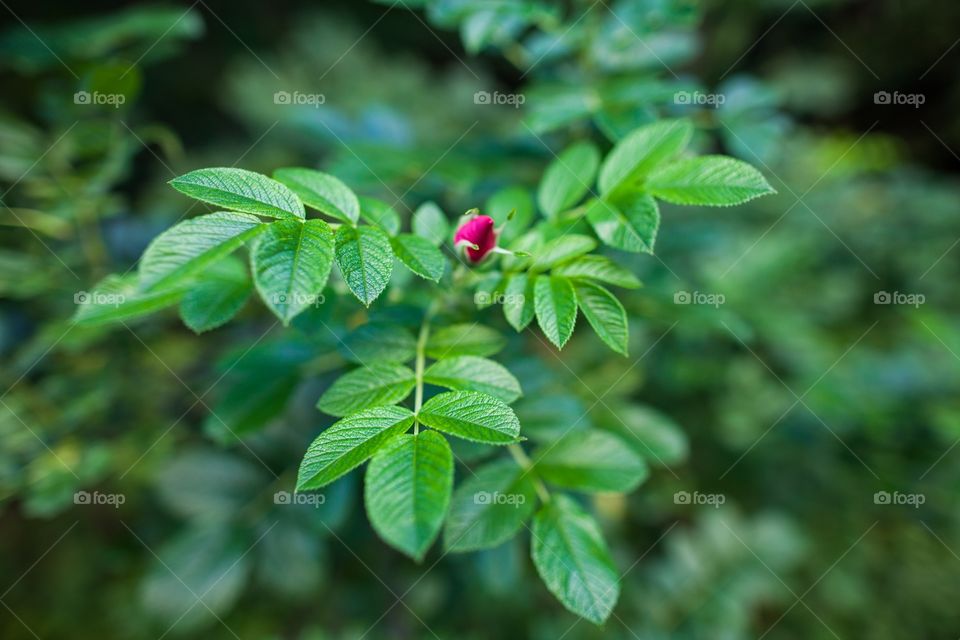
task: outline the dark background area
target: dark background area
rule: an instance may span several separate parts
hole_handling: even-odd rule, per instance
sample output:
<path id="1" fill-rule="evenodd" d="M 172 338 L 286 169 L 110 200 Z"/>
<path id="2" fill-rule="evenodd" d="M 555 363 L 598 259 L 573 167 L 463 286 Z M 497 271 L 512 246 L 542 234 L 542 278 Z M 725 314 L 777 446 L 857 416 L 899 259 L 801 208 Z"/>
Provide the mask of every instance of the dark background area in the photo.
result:
<path id="1" fill-rule="evenodd" d="M 526 387 L 551 390 L 570 402 L 574 418 L 596 402 L 589 387 L 604 391 L 623 375 L 612 402 L 655 408 L 676 425 L 690 451 L 629 496 L 604 496 L 593 502 L 624 578 L 617 619 L 599 630 L 568 615 L 536 580 L 524 541 L 479 554 L 444 557 L 436 550 L 419 566 L 382 545 L 363 514 L 359 478 L 343 484 L 319 520 L 291 525 L 283 544 L 266 552 L 214 609 L 244 638 L 319 640 L 362 637 L 426 637 L 424 627 L 395 597 L 415 585 L 404 602 L 444 638 L 758 638 L 791 638 L 954 639 L 960 634 L 960 559 L 960 446 L 960 314 L 956 294 L 960 202 L 958 98 L 960 4 L 931 0 L 705 1 L 695 28 L 701 50 L 671 68 L 713 90 L 746 73 L 753 98 L 769 89 L 777 99 L 746 115 L 696 111 L 698 150 L 731 153 L 758 166 L 780 193 L 733 209 L 665 208 L 656 256 L 620 256 L 646 285 L 624 297 L 639 362 L 613 358 L 579 331 L 559 361 L 533 340 L 514 339 L 507 363 Z M 304 346 L 337 359 L 336 341 L 317 325 L 267 332 L 273 320 L 261 309 L 245 308 L 236 323 L 197 338 L 170 312 L 125 329 L 65 332 L 78 290 L 132 266 L 149 240 L 184 214 L 186 200 L 165 185 L 174 173 L 231 163 L 268 173 L 273 167 L 300 164 L 327 169 L 366 195 L 382 191 L 356 157 L 401 193 L 426 173 L 402 209 L 435 198 L 452 219 L 505 185 L 533 189 L 551 155 L 570 140 L 591 137 L 606 150 L 612 143 L 591 120 L 534 138 L 522 124 L 535 108 L 482 110 L 469 100 L 477 88 L 524 92 L 535 82 L 493 49 L 470 55 L 456 30 L 426 24 L 426 16 L 374 2 L 244 2 L 195 4 L 204 33 L 179 39 L 166 56 L 142 63 L 142 92 L 127 110 L 86 119 L 53 153 L 40 154 L 78 118 L 63 109 L 78 84 L 59 64 L 32 74 L 0 60 L 0 192 L 5 206 L 41 211 L 66 221 L 48 233 L 0 226 L 0 349 L 5 403 L 25 421 L 0 413 L 0 510 L 1 600 L 44 637 L 157 639 L 187 607 L 157 557 L 220 576 L 224 567 L 203 564 L 224 549 L 245 548 L 275 519 L 269 496 L 290 486 L 305 446 L 320 426 L 315 402 L 333 373 L 299 355 Z M 231 395 L 252 394 L 243 376 L 232 375 L 200 405 L 194 396 L 218 381 L 231 355 L 250 346 L 267 333 L 243 375 L 288 381 L 289 395 L 272 396 L 248 450 L 217 437 L 208 409 L 226 413 Z M 130 3 L 3 2 L 0 31 L 22 28 L 9 9 L 34 29 L 112 14 Z M 330 111 L 307 116 L 269 109 L 274 80 L 257 55 L 294 87 L 331 87 Z M 224 537 L 192 542 L 198 504 L 230 516 Z M 128 495 L 124 509 L 77 507 L 70 498 L 80 488 Z M 233 638 L 213 617 L 199 617 L 166 637 Z M 675 305 L 674 294 L 693 290 L 724 293 L 727 303 L 717 308 Z M 694 490 L 727 496 L 724 509 L 678 505 L 674 494 Z M 874 104 L 876 91 L 924 94 L 923 108 Z M 874 502 L 877 491 L 923 494 L 922 507 L 890 507 Z M 718 121 L 738 119 L 742 137 L 770 142 L 769 151 L 740 148 Z M 877 305 L 880 290 L 925 294 L 924 305 Z M 360 314 L 346 305 L 321 318 L 343 336 Z M 0 615 L 0 637 L 32 637 L 14 617 Z M 543 64 L 545 78 L 575 77 L 570 66 Z M 322 83 L 319 78 L 371 24 L 369 32 Z M 591 3 L 559 3 L 571 23 Z M 440 163 L 434 164 L 474 122 L 478 128 Z M 81 77 L 101 61 L 68 61 Z M 56 457 L 69 461 L 77 476 L 65 474 Z M 280 478 L 272 481 L 253 453 Z M 651 0 L 650 6 L 696 4 Z"/>

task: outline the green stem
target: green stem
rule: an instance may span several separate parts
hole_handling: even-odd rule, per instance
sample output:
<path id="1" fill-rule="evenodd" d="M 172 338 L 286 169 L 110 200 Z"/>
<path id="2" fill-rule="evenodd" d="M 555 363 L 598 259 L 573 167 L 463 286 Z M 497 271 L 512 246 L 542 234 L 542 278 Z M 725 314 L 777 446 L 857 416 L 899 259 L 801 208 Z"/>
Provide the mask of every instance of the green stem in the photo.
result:
<path id="1" fill-rule="evenodd" d="M 416 346 L 415 375 L 415 394 L 414 411 L 415 415 L 414 430 L 415 435 L 419 433 L 419 412 L 422 406 L 423 398 L 424 375 L 425 363 L 425 350 L 430 331 L 430 323 L 437 310 L 438 305 L 435 300 L 428 308 L 424 316 L 420 329 Z"/>
<path id="2" fill-rule="evenodd" d="M 431 321 L 442 305 L 443 296 L 433 299 L 426 311 L 420 329 L 416 345 L 415 368 L 415 389 L 414 412 L 416 417 L 422 407 L 423 397 L 424 373 L 426 356 L 425 351 L 426 345 L 430 335 Z M 450 290 L 455 293 L 459 290 L 459 283 L 467 275 L 469 271 L 461 264 L 453 273 L 453 285 Z M 414 428 L 414 435 L 418 434 L 420 425 L 419 418 L 415 417 Z"/>
<path id="3" fill-rule="evenodd" d="M 587 203 L 573 208 L 569 209 L 560 213 L 560 222 L 573 220 L 581 217 L 587 212 Z"/>
<path id="4" fill-rule="evenodd" d="M 551 497 L 546 485 L 536 472 L 533 463 L 519 444 L 511 444 L 507 447 L 516 463 L 533 479 L 535 488 L 540 499 L 544 503 L 550 502 Z M 426 342 L 429 333 L 429 321 L 435 311 L 433 304 L 425 316 L 420 335 L 422 342 L 418 340 L 416 379 L 417 383 L 416 392 L 416 412 L 419 412 L 422 389 L 422 365 L 423 351 L 422 347 Z M 453 290 L 458 291 L 462 280 L 466 277 L 469 271 L 462 263 L 455 271 L 453 277 Z"/>
<path id="5" fill-rule="evenodd" d="M 551 500 L 549 492 L 541 478 L 535 473 L 533 463 L 519 444 L 511 444 L 507 446 L 512 456 L 519 466 L 523 469 L 525 473 L 530 475 L 533 480 L 536 490 L 542 502 L 547 503 Z"/>

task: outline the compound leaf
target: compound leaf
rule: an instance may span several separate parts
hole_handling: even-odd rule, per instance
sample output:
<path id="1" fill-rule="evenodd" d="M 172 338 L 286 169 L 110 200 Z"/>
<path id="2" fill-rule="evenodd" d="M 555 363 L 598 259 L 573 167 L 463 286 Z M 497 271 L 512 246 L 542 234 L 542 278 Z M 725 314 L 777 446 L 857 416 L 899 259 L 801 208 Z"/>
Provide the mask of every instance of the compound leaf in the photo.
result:
<path id="1" fill-rule="evenodd" d="M 628 355 L 628 324 L 627 315 L 622 305 L 612 293 L 598 284 L 585 281 L 574 282 L 578 306 L 596 333 L 611 349 L 623 355 Z"/>
<path id="2" fill-rule="evenodd" d="M 304 207 L 297 195 L 286 186 L 261 174 L 237 168 L 206 168 L 193 171 L 171 180 L 169 184 L 182 193 L 199 200 L 231 210 L 275 218 L 296 218 L 303 219 L 305 215 Z"/>
<path id="3" fill-rule="evenodd" d="M 568 496 L 557 495 L 535 515 L 532 531 L 531 555 L 538 573 L 548 588 L 569 611 L 601 625 L 609 616 L 619 596 L 619 578 L 597 522 Z"/>
<path id="4" fill-rule="evenodd" d="M 426 353 L 429 357 L 437 359 L 453 356 L 464 355 L 489 356 L 498 352 L 505 346 L 506 341 L 502 335 L 491 328 L 475 323 L 473 324 L 458 324 L 442 327 L 430 335 L 426 347 Z"/>
<path id="5" fill-rule="evenodd" d="M 367 306 L 375 300 L 388 284 L 393 268 L 394 258 L 388 237 L 380 228 L 369 226 L 354 227 L 345 225 L 338 229 L 335 240 L 336 261 L 346 283 L 357 298 Z"/>
<path id="6" fill-rule="evenodd" d="M 400 234 L 390 239 L 393 251 L 403 264 L 414 273 L 428 280 L 438 282 L 444 272 L 446 261 L 441 251 L 428 240 L 418 235 L 410 234 Z"/>
<path id="7" fill-rule="evenodd" d="M 681 160 L 659 167 L 648 177 L 645 187 L 647 191 L 658 198 L 675 204 L 688 205 L 728 206 L 740 204 L 764 195 L 775 193 L 762 174 L 752 166 L 742 161 L 723 156 L 701 156 Z"/>
<path id="8" fill-rule="evenodd" d="M 184 294 L 179 307 L 181 319 L 194 332 L 201 333 L 221 326 L 234 317 L 244 305 L 249 297 L 252 287 L 251 281 L 244 264 L 239 259 L 231 258 L 216 263 L 198 279 L 196 283 Z"/>
<path id="9" fill-rule="evenodd" d="M 418 415 L 420 422 L 437 430 L 472 441 L 491 444 L 509 444 L 517 441 L 520 427 L 519 421 L 511 408 L 498 399 L 485 393 L 469 391 L 456 391 L 438 394 L 424 404 Z"/>
<path id="10" fill-rule="evenodd" d="M 534 278 L 530 278 L 526 273 L 517 273 L 509 276 L 503 295 L 503 312 L 508 323 L 518 332 L 526 328 L 533 319 L 535 314 Z"/>
<path id="11" fill-rule="evenodd" d="M 137 274 L 118 275 L 113 274 L 104 278 L 90 292 L 82 291 L 75 294 L 74 298 L 78 308 L 72 320 L 76 323 L 89 326 L 129 320 L 161 309 L 177 303 L 184 296 L 188 283 L 181 283 L 178 287 L 152 292 L 139 291 Z"/>
<path id="12" fill-rule="evenodd" d="M 590 142 L 580 142 L 572 145 L 559 154 L 550 164 L 546 170 L 540 183 L 537 195 L 539 207 L 546 217 L 554 218 L 560 213 L 578 202 L 590 189 L 597 172 L 600 159 L 599 150 Z"/>
<path id="13" fill-rule="evenodd" d="M 344 416 L 369 407 L 395 404 L 407 397 L 414 387 L 416 378 L 414 372 L 404 365 L 394 363 L 380 362 L 356 369 L 340 377 L 321 397 L 316 407 L 325 413 L 336 416 Z"/>
<path id="14" fill-rule="evenodd" d="M 385 202 L 374 198 L 364 197 L 360 197 L 360 217 L 365 221 L 380 228 L 389 234 L 394 235 L 399 232 L 401 224 L 400 217 L 396 210 Z"/>
<path id="15" fill-rule="evenodd" d="M 286 186 L 292 191 L 308 206 L 319 211 L 349 224 L 355 223 L 359 220 L 360 208 L 358 198 L 350 188 L 334 176 L 318 171 L 306 168 L 293 167 L 277 169 L 273 174 L 273 178 Z"/>
<path id="16" fill-rule="evenodd" d="M 607 156 L 601 168 L 598 183 L 601 194 L 605 195 L 613 192 L 622 186 L 636 182 L 649 173 L 653 168 L 677 155 L 686 147 L 693 133 L 692 124 L 686 120 L 662 120 L 634 130 L 620 141 Z"/>
<path id="17" fill-rule="evenodd" d="M 659 209 L 654 199 L 647 194 L 631 193 L 615 200 L 601 199 L 592 201 L 587 209 L 586 216 L 597 235 L 605 244 L 620 250 L 637 253 L 642 252 L 652 253 L 660 221 Z"/>
<path id="18" fill-rule="evenodd" d="M 574 287 L 570 280 L 561 276 L 540 275 L 536 278 L 534 299 L 536 316 L 541 329 L 550 341 L 559 348 L 563 347 L 573 333 L 577 314 L 577 301 Z"/>
<path id="19" fill-rule="evenodd" d="M 243 213 L 218 212 L 182 221 L 153 239 L 145 251 L 139 265 L 140 288 L 144 291 L 155 291 L 176 286 L 195 276 L 214 262 L 230 254 L 245 242 L 266 230 L 268 226 L 254 216 Z"/>
<path id="20" fill-rule="evenodd" d="M 573 279 L 585 279 L 594 280 L 621 287 L 631 289 L 640 287 L 641 283 L 631 272 L 604 256 L 594 255 L 586 255 L 558 266 L 552 270 L 553 274 L 560 275 Z"/>
<path id="21" fill-rule="evenodd" d="M 406 408 L 393 406 L 383 406 L 364 410 L 336 422 L 320 434 L 309 447 L 300 465 L 297 483 L 297 491 L 317 489 L 332 482 L 366 461 L 387 441 L 408 429 L 413 424 L 414 414 Z"/>
<path id="22" fill-rule="evenodd" d="M 423 373 L 425 382 L 451 389 L 483 392 L 493 396 L 507 403 L 511 403 L 521 395 L 520 385 L 516 378 L 504 367 L 498 363 L 485 358 L 474 356 L 460 356 L 438 360 Z"/>
<path id="23" fill-rule="evenodd" d="M 536 271 L 542 271 L 591 251 L 596 247 L 596 242 L 591 236 L 576 234 L 565 234 L 545 244 L 537 253 L 530 269 Z"/>
<path id="24" fill-rule="evenodd" d="M 531 516 L 536 506 L 536 495 L 532 477 L 512 460 L 499 460 L 480 468 L 462 482 L 453 495 L 447 520 L 444 530 L 444 545 L 447 551 L 462 552 L 494 547 L 514 536 Z"/>
<path id="25" fill-rule="evenodd" d="M 365 501 L 368 517 L 375 530 L 387 543 L 420 562 L 439 532 L 450 502 L 453 484 L 453 455 L 449 444 L 441 434 L 435 431 L 426 431 L 416 434 L 402 434 L 391 440 L 376 453 L 367 469 L 365 487 Z"/>
<path id="26" fill-rule="evenodd" d="M 319 295 L 327 282 L 333 262 L 334 246 L 333 232 L 327 223 L 317 218 L 305 221 L 285 220 L 270 224 L 266 232 L 259 237 L 251 256 L 252 269 L 257 290 L 265 304 L 286 325 L 297 315 L 309 307 L 318 303 Z"/>
<path id="27" fill-rule="evenodd" d="M 559 486 L 580 491 L 597 492 L 610 491 L 627 492 L 636 488 L 648 476 L 648 468 L 643 458 L 621 438 L 607 431 L 594 429 L 573 432 L 545 447 L 542 454 L 535 458 L 536 471 L 545 479 Z"/>
<path id="28" fill-rule="evenodd" d="M 435 246 L 439 246 L 447 240 L 450 234 L 450 228 L 448 219 L 438 205 L 433 202 L 425 202 L 418 207 L 412 218 L 412 228 L 415 234 L 427 239 Z"/>
<path id="29" fill-rule="evenodd" d="M 361 364 L 375 361 L 406 362 L 414 358 L 416 351 L 416 340 L 411 332 L 400 326 L 379 322 L 373 322 L 358 327 L 344 337 L 339 346 L 339 350 L 344 357 L 354 362 Z"/>

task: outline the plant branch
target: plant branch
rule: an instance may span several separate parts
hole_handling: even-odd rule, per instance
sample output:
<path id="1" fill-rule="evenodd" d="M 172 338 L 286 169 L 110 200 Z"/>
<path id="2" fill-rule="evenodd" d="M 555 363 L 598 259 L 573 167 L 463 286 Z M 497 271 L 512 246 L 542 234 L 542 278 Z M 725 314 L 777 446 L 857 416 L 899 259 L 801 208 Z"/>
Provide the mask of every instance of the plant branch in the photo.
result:
<path id="1" fill-rule="evenodd" d="M 534 469 L 534 465 L 521 446 L 517 444 L 511 444 L 507 446 L 512 456 L 519 466 L 528 474 L 532 477 L 536 490 L 542 502 L 547 503 L 550 501 L 550 494 L 546 486 L 542 480 L 536 473 Z"/>
<path id="2" fill-rule="evenodd" d="M 425 361 L 425 350 L 430 331 L 430 323 L 433 316 L 437 310 L 437 304 L 435 300 L 428 308 L 424 316 L 420 329 L 416 345 L 415 376 L 415 392 L 414 411 L 415 415 L 414 430 L 415 435 L 419 433 L 419 412 L 422 406 L 423 398 L 424 375 Z"/>

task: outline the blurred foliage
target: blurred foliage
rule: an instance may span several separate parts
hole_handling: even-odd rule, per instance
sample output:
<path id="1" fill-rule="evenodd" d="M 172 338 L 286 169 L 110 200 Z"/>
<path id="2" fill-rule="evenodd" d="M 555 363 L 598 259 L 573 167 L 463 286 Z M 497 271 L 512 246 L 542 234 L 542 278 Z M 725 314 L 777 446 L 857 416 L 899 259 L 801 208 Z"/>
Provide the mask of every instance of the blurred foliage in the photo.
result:
<path id="1" fill-rule="evenodd" d="M 955 7 L 930 2 L 772 1 L 697 4 L 678 0 L 626 0 L 593 10 L 589 3 L 456 1 L 357 5 L 345 3 L 335 18 L 302 7 L 253 52 L 244 42 L 259 29 L 260 9 L 195 6 L 137 8 L 60 21 L 25 12 L 0 35 L 4 98 L 0 120 L 0 351 L 2 358 L 0 481 L 5 614 L 0 619 L 2 637 L 218 637 L 305 638 L 470 637 L 589 638 L 953 638 L 960 624 L 954 603 L 960 594 L 960 525 L 953 496 L 960 421 L 955 247 L 960 188 L 955 175 L 954 52 Z M 695 147 L 737 155 L 762 167 L 780 194 L 730 211 L 665 207 L 657 256 L 635 256 L 633 267 L 646 286 L 624 299 L 632 320 L 632 359 L 613 359 L 591 333 L 579 330 L 562 357 L 533 340 L 511 342 L 509 366 L 527 393 L 516 408 L 526 428 L 547 430 L 580 424 L 633 432 L 665 462 L 637 494 L 594 499 L 623 578 L 621 602 L 605 629 L 595 629 L 564 612 L 535 581 L 525 545 L 515 541 L 482 554 L 442 557 L 438 550 L 419 566 L 381 545 L 365 522 L 356 482 L 341 481 L 320 507 L 276 504 L 275 493 L 291 490 L 300 454 L 324 421 L 313 405 L 344 361 L 338 342 L 366 320 L 415 321 L 402 305 L 384 305 L 368 317 L 328 305 L 303 315 L 282 338 L 264 311 L 244 308 L 240 322 L 198 340 L 172 316 L 111 331 L 70 326 L 76 295 L 104 273 L 129 269 L 150 238 L 186 213 L 165 180 L 197 166 L 318 166 L 397 204 L 404 215 L 426 198 L 455 213 L 494 199 L 521 203 L 552 154 L 578 135 L 611 141 L 640 122 L 667 115 L 691 115 L 700 127 Z M 193 68 L 221 70 L 187 82 L 200 88 L 185 118 L 164 94 Z M 928 91 L 925 111 L 875 105 L 875 90 Z M 279 90 L 324 94 L 320 107 L 275 104 Z M 526 97 L 522 107 L 476 104 L 478 90 Z M 923 293 L 920 306 L 874 304 L 878 292 Z M 78 91 L 122 94 L 122 106 L 77 104 Z M 925 495 L 920 506 L 875 504 L 880 491 Z M 674 304 L 679 291 L 723 295 L 723 305 Z M 677 104 L 677 92 L 724 95 L 721 106 Z M 123 504 L 74 504 L 76 491 L 122 497 Z M 930 35 L 896 47 L 887 42 L 922 21 Z M 684 504 L 677 492 L 724 497 L 724 505 Z M 221 420 L 249 433 L 240 443 L 218 428 Z M 484 452 L 464 450 L 456 454 L 472 463 Z M 219 125 L 200 131 L 189 120 Z"/>

